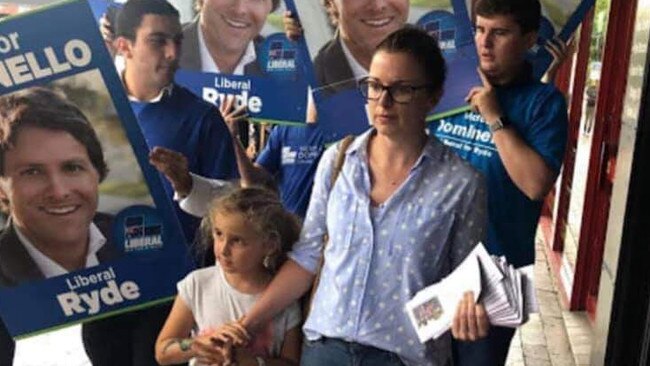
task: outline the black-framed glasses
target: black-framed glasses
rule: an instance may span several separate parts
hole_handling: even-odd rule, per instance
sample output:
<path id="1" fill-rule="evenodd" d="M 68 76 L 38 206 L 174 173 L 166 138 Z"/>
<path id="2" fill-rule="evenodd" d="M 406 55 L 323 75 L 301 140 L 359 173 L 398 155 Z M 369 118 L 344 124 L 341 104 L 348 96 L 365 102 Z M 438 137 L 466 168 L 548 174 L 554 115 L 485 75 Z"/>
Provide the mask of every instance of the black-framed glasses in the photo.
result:
<path id="1" fill-rule="evenodd" d="M 383 92 L 385 90 L 394 102 L 402 104 L 407 104 L 411 102 L 416 91 L 423 89 L 431 88 L 431 84 L 416 85 L 412 85 L 405 83 L 399 83 L 387 86 L 382 84 L 378 81 L 370 77 L 366 77 L 358 80 L 358 89 L 365 99 L 375 101 L 379 100 Z"/>

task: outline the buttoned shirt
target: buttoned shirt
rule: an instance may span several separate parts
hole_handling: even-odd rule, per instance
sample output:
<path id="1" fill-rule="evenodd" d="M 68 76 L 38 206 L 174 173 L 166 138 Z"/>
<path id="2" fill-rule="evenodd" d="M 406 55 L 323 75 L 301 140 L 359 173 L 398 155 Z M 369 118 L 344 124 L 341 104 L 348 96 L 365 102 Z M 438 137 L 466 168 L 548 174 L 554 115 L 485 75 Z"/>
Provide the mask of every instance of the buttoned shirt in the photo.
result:
<path id="1" fill-rule="evenodd" d="M 16 234 L 20 241 L 34 261 L 45 278 L 55 277 L 60 275 L 67 274 L 68 270 L 63 267 L 58 263 L 48 257 L 35 247 L 27 237 L 20 231 L 18 227 L 14 226 Z M 93 267 L 100 264 L 96 253 L 106 244 L 106 239 L 96 225 L 91 222 L 89 229 L 89 242 L 85 262 L 85 268 Z"/>
<path id="2" fill-rule="evenodd" d="M 312 303 L 312 309 L 303 329 L 309 341 L 325 336 L 372 346 L 395 353 L 408 365 L 444 365 L 450 358 L 450 344 L 448 335 L 421 345 L 403 307 L 419 290 L 440 280 L 459 264 L 477 243 L 485 238 L 486 204 L 484 183 L 481 175 L 434 137 L 429 137 L 419 158 L 400 187 L 380 206 L 372 206 L 369 198 L 371 189 L 367 150 L 368 141 L 376 131 L 372 129 L 356 139 L 346 152 L 345 163 L 334 185 L 330 190 L 330 179 L 338 145 L 331 146 L 325 153 L 317 170 L 313 191 L 300 239 L 288 256 L 308 271 L 315 273 L 322 253 L 323 235 L 328 233 L 329 241 L 324 250 L 324 263 L 319 284 Z"/>
<path id="3" fill-rule="evenodd" d="M 124 81 L 124 69 L 119 75 L 125 88 L 129 101 L 133 102 L 146 103 L 157 103 L 161 101 L 163 97 L 172 95 L 173 87 L 174 86 L 173 82 L 162 88 L 158 94 L 154 97 L 148 100 L 141 100 L 137 98 L 129 93 L 126 87 L 126 83 Z"/>
<path id="4" fill-rule="evenodd" d="M 344 54 L 353 73 L 354 77 L 358 80 L 364 77 L 368 76 L 368 72 L 356 59 L 343 40 L 339 38 L 340 43 Z"/>

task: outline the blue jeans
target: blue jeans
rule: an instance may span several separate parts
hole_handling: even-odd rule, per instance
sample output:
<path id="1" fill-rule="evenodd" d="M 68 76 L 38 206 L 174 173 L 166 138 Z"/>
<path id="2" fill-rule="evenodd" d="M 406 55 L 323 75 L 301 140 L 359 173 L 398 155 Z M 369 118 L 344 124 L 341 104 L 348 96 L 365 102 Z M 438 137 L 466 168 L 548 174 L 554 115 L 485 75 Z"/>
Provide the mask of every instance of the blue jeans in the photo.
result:
<path id="1" fill-rule="evenodd" d="M 500 366 L 505 364 L 511 341 L 515 332 L 515 328 L 498 327 L 492 326 L 487 337 L 477 341 L 469 342 L 458 341 L 453 338 L 452 343 L 454 366 Z"/>
<path id="2" fill-rule="evenodd" d="M 318 340 L 314 341 L 305 340 L 303 344 L 301 363 L 302 366 L 404 366 L 400 359 L 396 354 L 370 346 L 367 346 L 352 342 L 347 342 L 342 340 L 322 337 Z"/>

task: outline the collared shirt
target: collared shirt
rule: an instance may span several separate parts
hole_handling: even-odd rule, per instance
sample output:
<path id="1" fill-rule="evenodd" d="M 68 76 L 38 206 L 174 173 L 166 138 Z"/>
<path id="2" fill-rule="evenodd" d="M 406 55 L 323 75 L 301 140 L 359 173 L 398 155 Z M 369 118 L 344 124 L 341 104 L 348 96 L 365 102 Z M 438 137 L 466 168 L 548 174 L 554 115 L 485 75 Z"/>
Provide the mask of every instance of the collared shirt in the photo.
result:
<path id="1" fill-rule="evenodd" d="M 172 94 L 173 87 L 173 83 L 171 83 L 162 89 L 161 89 L 160 93 L 153 98 L 148 100 L 140 100 L 132 95 L 127 93 L 127 94 L 129 101 L 133 102 L 148 103 L 156 103 L 161 101 L 163 97 L 167 96 Z"/>
<path id="2" fill-rule="evenodd" d="M 330 179 L 338 145 L 332 146 L 325 152 L 317 170 L 311 200 L 300 238 L 288 256 L 309 272 L 316 272 L 321 255 L 323 234 L 328 233 L 330 240 L 324 251 L 325 258 L 319 285 L 313 300 L 311 312 L 304 326 L 306 337 L 311 341 L 323 336 L 365 344 L 396 353 L 406 365 L 443 365 L 450 357 L 449 335 L 421 345 L 403 307 L 420 289 L 440 280 L 458 264 L 485 235 L 486 213 L 485 189 L 482 176 L 434 137 L 430 137 L 405 181 L 386 202 L 373 209 L 369 198 L 371 187 L 368 165 L 367 146 L 374 128 L 356 139 L 348 149 L 342 170 L 330 192 Z"/>
<path id="3" fill-rule="evenodd" d="M 355 78 L 358 80 L 364 77 L 368 76 L 368 71 L 356 60 L 347 46 L 343 40 L 339 38 L 343 52 Z"/>
<path id="4" fill-rule="evenodd" d="M 161 89 L 158 95 L 148 100 L 141 100 L 130 94 L 127 89 L 124 80 L 124 69 L 119 75 L 128 97 L 129 101 L 133 102 L 146 103 L 156 103 L 161 101 L 164 96 L 168 96 L 172 94 L 173 88 L 173 82 L 166 86 Z"/>
<path id="5" fill-rule="evenodd" d="M 14 225 L 15 230 L 18 238 L 45 277 L 48 278 L 65 274 L 70 272 L 59 264 L 48 257 L 35 247 L 25 235 Z M 103 247 L 106 242 L 106 239 L 94 223 L 91 223 L 89 227 L 89 243 L 85 263 L 85 268 L 92 267 L 100 264 L 96 253 Z"/>
<path id="6" fill-rule="evenodd" d="M 198 39 L 201 62 L 201 71 L 206 72 L 221 73 L 205 43 L 203 32 L 199 25 L 198 34 Z M 244 67 L 248 64 L 256 60 L 256 53 L 253 41 L 250 41 L 247 47 L 234 70 L 232 74 L 240 76 L 245 74 Z"/>

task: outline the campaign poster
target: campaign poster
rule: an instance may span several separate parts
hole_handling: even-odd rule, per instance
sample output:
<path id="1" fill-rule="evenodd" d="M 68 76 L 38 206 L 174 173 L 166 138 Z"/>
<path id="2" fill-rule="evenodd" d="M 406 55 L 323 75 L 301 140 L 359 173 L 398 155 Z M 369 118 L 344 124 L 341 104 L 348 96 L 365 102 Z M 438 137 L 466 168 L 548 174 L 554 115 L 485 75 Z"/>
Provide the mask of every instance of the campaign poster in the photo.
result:
<path id="1" fill-rule="evenodd" d="M 92 320 L 168 301 L 176 294 L 175 283 L 192 268 L 193 264 L 171 203 L 165 194 L 159 174 L 148 162 L 148 150 L 111 59 L 105 47 L 88 3 L 82 0 L 71 0 L 0 21 L 0 97 L 7 101 L 0 112 L 4 123 L 19 123 L 27 126 L 17 131 L 3 156 L 0 187 L 9 219 L 0 233 L 0 315 L 13 337 L 20 338 L 66 325 Z"/>
<path id="2" fill-rule="evenodd" d="M 328 16 L 326 7 L 319 1 L 306 2 L 292 1 L 291 7 L 295 8 L 303 28 L 308 47 L 310 58 L 306 65 L 310 79 L 319 122 L 329 141 L 337 140 L 348 134 L 358 134 L 369 128 L 369 121 L 366 110 L 366 102 L 357 89 L 357 80 L 367 72 L 361 61 L 357 60 L 343 40 L 338 36 L 334 22 Z M 395 14 L 389 14 L 403 24 L 414 24 L 424 29 L 438 41 L 447 65 L 447 77 L 442 98 L 436 108 L 430 112 L 428 120 L 433 120 L 465 110 L 467 106 L 464 100 L 470 87 L 481 83 L 476 70 L 478 62 L 474 44 L 471 23 L 463 0 L 401 0 L 392 5 Z M 366 6 L 366 17 L 378 30 L 361 32 L 356 39 L 361 43 L 379 36 L 383 38 L 397 27 L 385 26 L 380 22 L 390 22 L 387 15 L 384 20 L 372 12 L 371 6 Z M 358 1 L 356 6 L 363 10 Z"/>
<path id="3" fill-rule="evenodd" d="M 529 51 L 529 58 L 533 65 L 533 71 L 536 78 L 541 78 L 553 60 L 552 56 L 544 47 L 547 41 L 557 37 L 567 43 L 586 15 L 586 13 L 595 5 L 595 0 L 540 0 L 543 15 L 538 36 L 537 44 Z"/>
<path id="4" fill-rule="evenodd" d="M 117 14 L 122 5 L 126 0 L 87 0 L 90 6 L 94 16 L 98 23 L 102 16 L 106 16 L 109 21 L 114 22 Z"/>
<path id="5" fill-rule="evenodd" d="M 239 6 L 245 8 L 236 11 L 226 2 L 210 2 L 203 5 L 208 8 L 183 26 L 183 43 L 176 81 L 207 101 L 218 107 L 228 98 L 234 98 L 235 108 L 245 106 L 251 121 L 281 124 L 304 124 L 308 97 L 308 81 L 303 71 L 300 48 L 307 48 L 303 40 L 291 41 L 285 36 L 282 17 L 286 7 L 285 1 L 280 0 L 245 2 Z M 233 59 L 228 54 L 242 55 Z"/>

